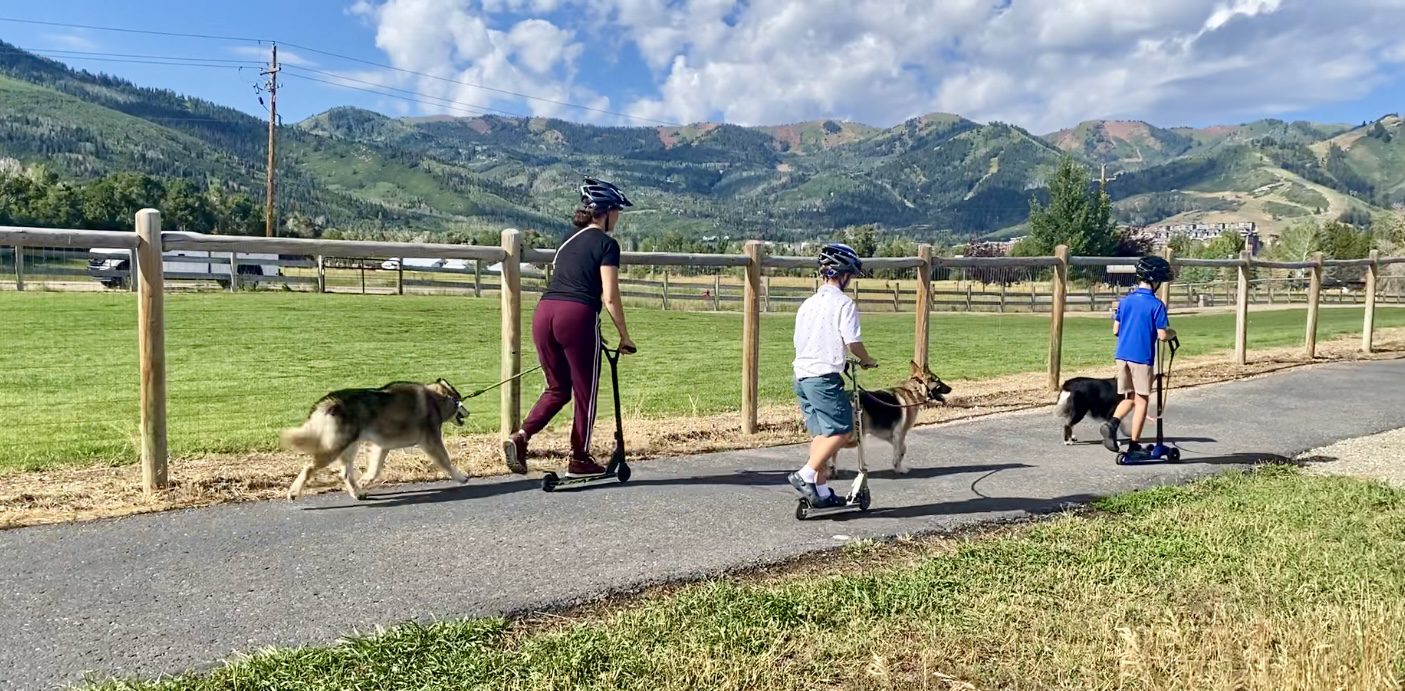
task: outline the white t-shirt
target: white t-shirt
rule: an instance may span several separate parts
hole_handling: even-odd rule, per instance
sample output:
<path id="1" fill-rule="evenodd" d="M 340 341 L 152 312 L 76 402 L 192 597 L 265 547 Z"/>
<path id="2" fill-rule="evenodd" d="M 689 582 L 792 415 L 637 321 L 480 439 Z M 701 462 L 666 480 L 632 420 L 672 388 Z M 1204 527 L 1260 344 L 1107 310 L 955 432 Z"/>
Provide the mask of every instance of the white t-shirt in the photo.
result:
<path id="1" fill-rule="evenodd" d="M 794 337 L 796 356 L 792 363 L 795 379 L 843 373 L 848 345 L 862 340 L 857 307 L 852 299 L 834 285 L 824 283 L 814 295 L 804 301 L 796 315 Z"/>

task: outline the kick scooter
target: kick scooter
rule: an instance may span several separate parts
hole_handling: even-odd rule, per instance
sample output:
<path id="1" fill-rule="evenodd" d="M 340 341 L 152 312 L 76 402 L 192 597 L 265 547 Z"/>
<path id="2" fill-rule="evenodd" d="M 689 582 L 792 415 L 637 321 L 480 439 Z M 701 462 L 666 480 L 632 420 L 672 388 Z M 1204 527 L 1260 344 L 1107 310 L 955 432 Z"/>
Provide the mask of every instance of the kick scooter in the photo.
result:
<path id="1" fill-rule="evenodd" d="M 1180 450 L 1165 443 L 1162 426 L 1166 401 L 1166 383 L 1169 378 L 1174 357 L 1179 345 L 1178 338 L 1173 338 L 1160 345 L 1158 356 L 1158 371 L 1156 377 L 1157 400 L 1156 443 L 1137 451 L 1119 452 L 1116 461 L 1119 465 L 1132 465 L 1168 462 L 1173 463 L 1179 462 L 1181 457 Z M 1163 357 L 1169 348 L 1169 358 Z M 1165 365 L 1162 370 L 1161 363 Z"/>
<path id="2" fill-rule="evenodd" d="M 633 349 L 626 350 L 618 348 L 612 350 L 602 345 L 602 351 L 610 365 L 615 418 L 615 445 L 613 453 L 604 473 L 592 475 L 569 477 L 558 477 L 554 472 L 547 472 L 542 479 L 542 490 L 551 493 L 559 487 L 590 483 L 602 480 L 616 479 L 621 483 L 628 482 L 632 472 L 626 461 L 626 454 L 623 433 L 617 366 L 621 354 L 634 353 Z"/>
<path id="3" fill-rule="evenodd" d="M 868 473 L 863 448 L 862 411 L 860 397 L 860 389 L 856 370 L 860 367 L 857 360 L 850 358 L 846 364 L 846 374 L 852 383 L 853 389 L 852 401 L 853 425 L 858 461 L 858 472 L 846 496 L 844 504 L 830 507 L 814 507 L 807 498 L 801 497 L 798 501 L 794 516 L 799 520 L 805 520 L 811 517 L 820 517 L 857 510 L 861 512 L 867 512 L 871 504 L 871 496 L 868 484 Z"/>

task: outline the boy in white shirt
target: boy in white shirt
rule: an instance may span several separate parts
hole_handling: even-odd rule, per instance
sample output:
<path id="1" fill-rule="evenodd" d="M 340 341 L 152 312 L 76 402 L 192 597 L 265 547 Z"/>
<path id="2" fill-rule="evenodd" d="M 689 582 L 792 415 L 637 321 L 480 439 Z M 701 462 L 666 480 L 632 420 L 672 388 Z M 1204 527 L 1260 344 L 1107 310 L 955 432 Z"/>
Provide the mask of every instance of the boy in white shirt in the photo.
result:
<path id="1" fill-rule="evenodd" d="M 853 409 L 850 394 L 842 382 L 847 351 L 853 354 L 864 369 L 878 366 L 862 345 L 857 305 L 844 292 L 852 278 L 862 274 L 862 261 L 850 246 L 839 243 L 832 243 L 823 247 L 818 258 L 819 271 L 824 283 L 817 292 L 803 303 L 796 315 L 794 337 L 796 356 L 793 362 L 794 388 L 809 431 L 813 435 L 807 464 L 787 478 L 790 484 L 815 507 L 840 506 L 846 501 L 828 488 L 828 460 L 845 447 L 853 430 Z"/>

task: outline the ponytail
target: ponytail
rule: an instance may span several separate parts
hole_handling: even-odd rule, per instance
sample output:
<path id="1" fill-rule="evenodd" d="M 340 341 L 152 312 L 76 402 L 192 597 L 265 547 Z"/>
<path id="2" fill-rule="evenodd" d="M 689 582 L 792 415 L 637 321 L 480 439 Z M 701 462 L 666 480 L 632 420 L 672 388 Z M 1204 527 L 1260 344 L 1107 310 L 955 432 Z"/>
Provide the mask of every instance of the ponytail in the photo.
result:
<path id="1" fill-rule="evenodd" d="M 584 207 L 580 207 L 575 210 L 572 220 L 572 225 L 577 229 L 583 229 L 592 223 L 593 219 L 592 213 Z"/>

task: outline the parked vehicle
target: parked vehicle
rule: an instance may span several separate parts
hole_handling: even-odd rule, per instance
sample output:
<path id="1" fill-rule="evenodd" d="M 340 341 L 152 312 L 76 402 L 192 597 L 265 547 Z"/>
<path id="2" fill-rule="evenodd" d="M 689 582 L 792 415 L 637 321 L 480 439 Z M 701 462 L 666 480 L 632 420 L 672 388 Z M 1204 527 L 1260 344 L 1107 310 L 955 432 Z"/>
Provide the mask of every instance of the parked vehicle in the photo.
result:
<path id="1" fill-rule="evenodd" d="M 187 250 L 174 250 L 163 253 L 163 273 L 165 280 L 212 280 L 224 287 L 229 286 L 229 270 L 228 265 L 231 253 Z M 94 248 L 89 251 L 88 274 L 109 288 L 126 287 L 132 275 L 131 264 L 132 254 L 131 250 L 119 248 Z M 236 271 L 240 276 L 280 276 L 280 268 L 275 264 L 259 263 L 263 261 L 276 262 L 279 258 L 278 254 L 239 253 Z"/>

